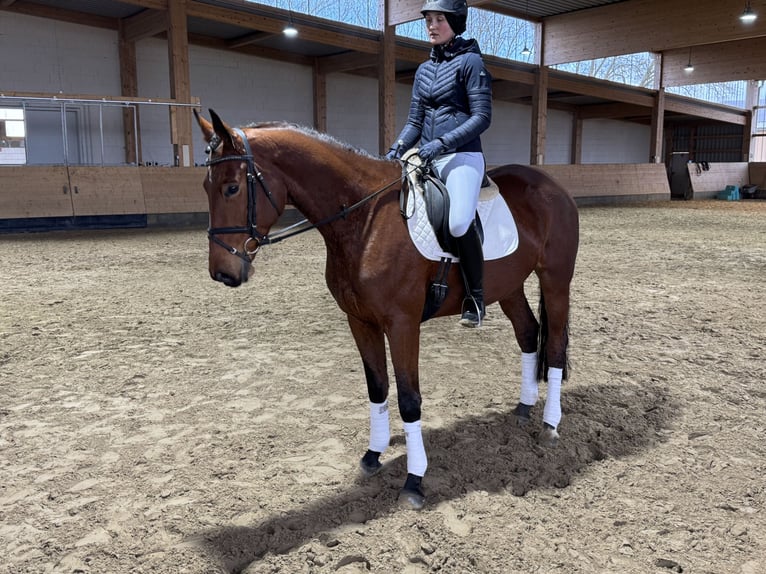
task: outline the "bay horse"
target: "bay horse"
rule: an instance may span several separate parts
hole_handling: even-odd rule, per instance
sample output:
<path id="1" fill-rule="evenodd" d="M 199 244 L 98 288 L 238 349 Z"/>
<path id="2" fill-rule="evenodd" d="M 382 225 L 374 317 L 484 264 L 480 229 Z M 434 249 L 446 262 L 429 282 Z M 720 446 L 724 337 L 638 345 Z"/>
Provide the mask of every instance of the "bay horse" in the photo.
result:
<path id="1" fill-rule="evenodd" d="M 269 234 L 288 203 L 293 205 L 322 236 L 327 251 L 325 277 L 330 292 L 345 314 L 363 363 L 370 405 L 370 443 L 360 463 L 363 474 L 372 475 L 383 467 L 380 458 L 390 441 L 388 404 L 389 388 L 385 343 L 387 338 L 395 376 L 399 414 L 404 424 L 408 475 L 398 497 L 401 505 L 419 510 L 426 502 L 421 480 L 428 464 L 421 432 L 421 398 L 418 367 L 420 327 L 427 292 L 440 264 L 422 257 L 410 239 L 397 197 L 402 186 L 402 164 L 376 157 L 310 129 L 277 122 L 231 128 L 211 109 L 211 122 L 194 112 L 207 144 L 208 169 L 204 184 L 209 203 L 209 273 L 211 278 L 233 288 L 243 284 L 254 271 L 252 261 L 261 246 L 287 237 L 284 230 Z M 570 284 L 573 277 L 579 237 L 578 211 L 572 196 L 548 175 L 528 166 L 510 165 L 492 169 L 488 174 L 496 183 L 516 222 L 519 235 L 518 248 L 508 256 L 485 262 L 484 285 L 486 304 L 497 302 L 512 324 L 522 355 L 522 386 L 515 412 L 519 424 L 526 424 L 538 396 L 538 381 L 544 377 L 548 383 L 540 442 L 554 447 L 558 439 L 557 426 L 561 417 L 560 384 L 566 378 Z M 448 272 L 448 295 L 434 317 L 460 314 L 464 288 L 456 264 Z M 540 284 L 539 323 L 525 298 L 524 281 L 534 271 Z"/>

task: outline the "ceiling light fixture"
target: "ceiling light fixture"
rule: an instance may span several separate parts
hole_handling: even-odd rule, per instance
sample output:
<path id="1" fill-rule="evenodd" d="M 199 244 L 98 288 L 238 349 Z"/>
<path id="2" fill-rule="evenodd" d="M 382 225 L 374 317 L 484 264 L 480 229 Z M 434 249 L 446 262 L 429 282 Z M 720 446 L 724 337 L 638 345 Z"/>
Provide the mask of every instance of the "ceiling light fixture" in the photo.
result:
<path id="1" fill-rule="evenodd" d="M 291 18 L 285 27 L 284 26 L 283 33 L 287 38 L 295 38 L 299 33 L 297 29 L 293 24 Z"/>
<path id="2" fill-rule="evenodd" d="M 747 0 L 745 4 L 744 10 L 740 16 L 740 20 L 744 23 L 750 23 L 754 22 L 757 18 L 757 14 L 753 11 L 750 0 Z"/>
<path id="3" fill-rule="evenodd" d="M 691 56 L 691 46 L 689 49 L 689 57 L 687 65 L 683 68 L 685 72 L 690 72 L 694 71 L 694 67 L 692 63 Z"/>
<path id="4" fill-rule="evenodd" d="M 532 51 L 528 46 L 526 41 L 527 35 L 527 28 L 528 24 L 526 21 L 528 14 L 529 0 L 527 0 L 525 6 L 524 17 L 525 15 L 524 31 L 525 41 L 523 49 L 521 51 L 521 56 L 527 57 L 531 55 Z"/>
<path id="5" fill-rule="evenodd" d="M 293 21 L 293 17 L 291 7 L 288 2 L 288 21 L 286 25 L 283 29 L 283 33 L 286 37 L 290 38 L 294 38 L 299 35 L 298 29 L 294 26 Z"/>

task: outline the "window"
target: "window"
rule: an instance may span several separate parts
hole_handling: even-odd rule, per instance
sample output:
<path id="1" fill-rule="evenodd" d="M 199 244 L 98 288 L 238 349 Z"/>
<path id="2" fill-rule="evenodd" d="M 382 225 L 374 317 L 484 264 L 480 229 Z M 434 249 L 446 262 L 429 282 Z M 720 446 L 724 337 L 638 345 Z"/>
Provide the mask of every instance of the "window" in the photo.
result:
<path id="1" fill-rule="evenodd" d="M 692 98 L 726 105 L 741 108 L 745 108 L 746 95 L 747 91 L 747 81 L 731 81 L 725 82 L 667 87 L 666 92 L 680 95 Z"/>
<path id="2" fill-rule="evenodd" d="M 468 17 L 466 37 L 477 38 L 483 53 L 503 58 L 528 62 L 534 62 L 534 55 L 530 52 L 524 52 L 524 48 L 532 49 L 535 44 L 535 24 L 531 22 L 490 11 L 472 8 Z M 281 9 L 376 30 L 380 29 L 382 24 L 379 20 L 380 12 L 379 0 L 258 0 L 257 3 Z M 427 41 L 423 19 L 419 19 L 396 26 L 396 35 Z"/>
<path id="3" fill-rule="evenodd" d="M 551 68 L 571 73 L 634 86 L 653 89 L 655 83 L 656 63 L 655 54 L 645 52 L 595 59 L 555 65 Z"/>
<path id="4" fill-rule="evenodd" d="M 26 163 L 26 132 L 24 111 L 23 108 L 13 107 L 0 107 L 0 164 L 5 165 L 17 165 Z"/>

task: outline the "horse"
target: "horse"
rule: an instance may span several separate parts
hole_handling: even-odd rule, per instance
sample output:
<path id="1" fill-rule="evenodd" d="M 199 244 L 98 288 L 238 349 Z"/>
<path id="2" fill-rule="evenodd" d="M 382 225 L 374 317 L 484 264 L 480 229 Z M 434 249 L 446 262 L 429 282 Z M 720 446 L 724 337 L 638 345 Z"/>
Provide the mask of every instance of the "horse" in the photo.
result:
<path id="1" fill-rule="evenodd" d="M 302 231 L 271 230 L 288 205 L 294 206 L 323 238 L 327 253 L 325 275 L 329 291 L 345 314 L 364 367 L 370 410 L 370 443 L 359 464 L 363 474 L 370 477 L 383 467 L 380 458 L 390 441 L 386 339 L 394 371 L 398 408 L 405 435 L 407 475 L 397 501 L 405 508 L 421 509 L 426 503 L 423 481 L 428 462 L 421 435 L 421 398 L 418 367 L 420 330 L 429 286 L 439 270 L 439 262 L 429 261 L 417 251 L 407 231 L 398 197 L 403 185 L 401 162 L 374 156 L 315 130 L 282 122 L 261 123 L 239 128 L 229 126 L 211 109 L 209 122 L 195 110 L 197 122 L 207 143 L 207 173 L 203 184 L 209 201 L 208 268 L 211 278 L 229 287 L 241 286 L 254 272 L 253 260 L 261 247 Z M 540 442 L 547 447 L 557 445 L 561 381 L 566 379 L 570 292 L 579 240 L 579 216 L 573 196 L 547 174 L 530 166 L 508 165 L 489 170 L 518 227 L 518 247 L 511 255 L 485 262 L 484 287 L 486 304 L 497 302 L 511 322 L 522 357 L 520 399 L 514 410 L 518 424 L 526 425 L 538 396 L 538 381 L 548 380 Z M 464 287 L 456 264 L 447 273 L 447 295 L 434 317 L 460 314 Z M 524 282 L 534 271 L 541 287 L 537 321 L 525 294 Z"/>

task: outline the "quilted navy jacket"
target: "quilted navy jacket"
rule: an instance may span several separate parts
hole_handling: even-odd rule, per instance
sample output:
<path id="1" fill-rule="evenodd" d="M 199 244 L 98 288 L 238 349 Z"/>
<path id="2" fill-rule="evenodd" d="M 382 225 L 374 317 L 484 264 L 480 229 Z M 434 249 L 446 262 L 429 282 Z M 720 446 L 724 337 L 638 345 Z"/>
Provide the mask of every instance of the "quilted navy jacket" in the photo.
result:
<path id="1" fill-rule="evenodd" d="M 489 127 L 491 120 L 492 99 L 491 90 L 491 77 L 484 65 L 477 42 L 473 39 L 467 40 L 459 36 L 446 46 L 433 46 L 430 59 L 419 66 L 415 76 L 408 119 L 397 141 L 401 153 L 413 147 L 418 141 L 421 146 L 437 138 L 441 139 L 447 149 L 446 153 L 457 152 L 482 152 L 480 134 Z"/>

